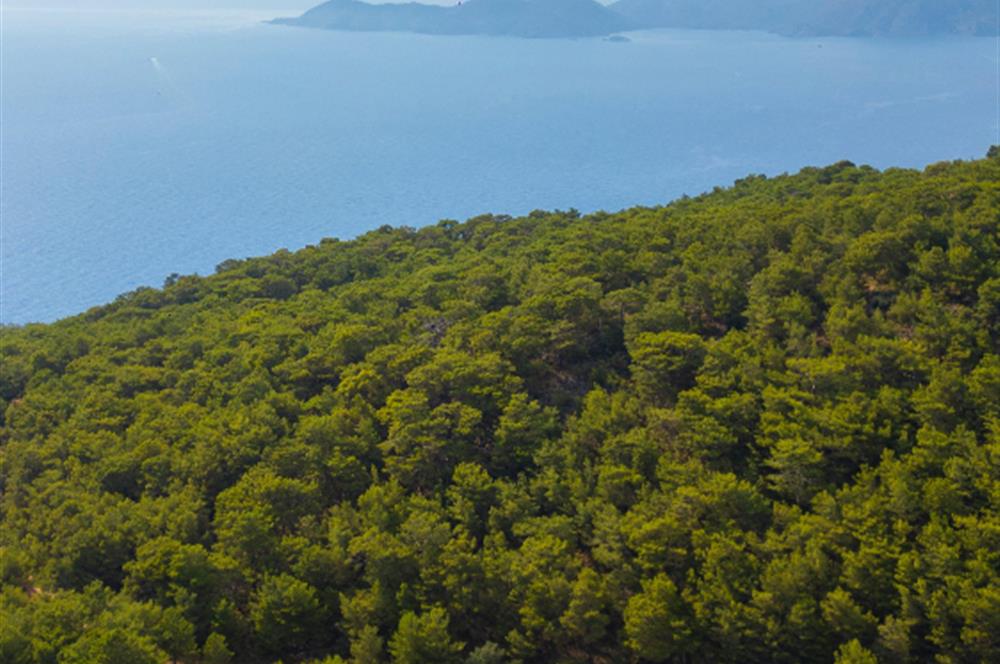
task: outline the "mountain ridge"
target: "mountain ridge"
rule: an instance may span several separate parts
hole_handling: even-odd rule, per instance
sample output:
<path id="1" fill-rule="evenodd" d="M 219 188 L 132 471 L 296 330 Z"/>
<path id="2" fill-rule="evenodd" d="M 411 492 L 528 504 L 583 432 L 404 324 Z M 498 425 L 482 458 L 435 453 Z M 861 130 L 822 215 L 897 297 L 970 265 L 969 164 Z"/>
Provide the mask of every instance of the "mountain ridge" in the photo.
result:
<path id="1" fill-rule="evenodd" d="M 399 31 L 445 35 L 486 35 L 537 38 L 555 38 L 603 36 L 626 29 L 632 25 L 627 19 L 592 0 L 471 0 L 448 7 L 416 3 L 392 4 L 371 4 L 355 0 L 331 0 L 308 11 L 298 18 L 276 19 L 275 23 L 294 26 L 359 31 Z"/>
<path id="2" fill-rule="evenodd" d="M 619 0 L 610 7 L 638 25 L 649 27 L 761 30 L 794 36 L 877 36 L 916 37 L 949 34 L 992 36 L 998 33 L 998 5 L 990 0 Z"/>
<path id="3" fill-rule="evenodd" d="M 920 37 L 952 34 L 957 35 L 991 36 L 1000 33 L 998 6 L 990 0 L 620 0 L 606 7 L 592 0 L 471 0 L 451 6 L 427 5 L 414 2 L 402 4 L 371 4 L 358 0 L 331 0 L 313 8 L 298 17 L 275 19 L 274 23 L 293 26 L 356 31 L 398 31 L 448 35 L 475 34 L 546 38 L 606 36 L 620 31 L 659 28 L 678 28 L 731 30 L 760 30 L 791 36 Z"/>

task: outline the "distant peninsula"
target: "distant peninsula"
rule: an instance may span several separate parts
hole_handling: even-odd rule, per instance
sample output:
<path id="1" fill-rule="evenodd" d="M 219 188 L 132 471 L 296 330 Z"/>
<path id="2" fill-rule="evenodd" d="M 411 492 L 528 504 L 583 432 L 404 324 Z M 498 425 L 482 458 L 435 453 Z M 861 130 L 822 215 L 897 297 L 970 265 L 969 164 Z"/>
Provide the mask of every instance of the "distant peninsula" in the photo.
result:
<path id="1" fill-rule="evenodd" d="M 962 35 L 989 36 L 998 34 L 998 6 L 996 0 L 619 0 L 610 7 L 635 25 L 645 28 L 681 28 L 731 30 L 759 30 L 793 36 L 921 37 L 943 35 Z"/>
<path id="2" fill-rule="evenodd" d="M 1000 24 L 995 0 L 619 0 L 607 7 L 593 0 L 469 0 L 446 7 L 413 2 L 402 4 L 372 4 L 358 0 L 330 0 L 297 17 L 275 19 L 272 23 L 304 27 L 352 31 L 394 31 L 449 35 L 491 35 L 545 38 L 606 37 L 622 31 L 658 28 L 678 28 L 728 30 L 758 30 L 792 36 L 924 37 L 946 35 L 997 35 Z"/>
<path id="3" fill-rule="evenodd" d="M 451 6 L 436 6 L 417 3 L 395 4 L 371 4 L 355 0 L 331 0 L 308 11 L 299 18 L 276 19 L 274 23 L 304 27 L 353 31 L 395 31 L 450 35 L 490 35 L 540 38 L 602 37 L 634 27 L 628 19 L 593 0 L 470 0 Z"/>

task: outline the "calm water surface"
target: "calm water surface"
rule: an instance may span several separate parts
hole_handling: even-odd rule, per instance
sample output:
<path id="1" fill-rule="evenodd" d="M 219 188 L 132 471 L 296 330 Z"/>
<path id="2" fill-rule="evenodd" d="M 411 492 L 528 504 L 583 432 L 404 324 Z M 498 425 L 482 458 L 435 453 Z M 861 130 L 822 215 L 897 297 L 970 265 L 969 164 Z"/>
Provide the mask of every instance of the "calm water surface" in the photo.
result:
<path id="1" fill-rule="evenodd" d="M 4 10 L 3 43 L 0 320 L 9 324 L 53 319 L 85 310 L 141 285 L 159 285 L 169 273 L 209 273 L 221 260 L 297 248 L 325 237 L 349 238 L 383 224 L 418 226 L 488 211 L 517 214 L 539 208 L 616 209 L 702 192 L 753 172 L 773 174 L 844 159 L 884 167 L 981 156 L 998 138 L 997 69 L 995 40 L 878 41 L 843 39 L 788 39 L 757 33 L 662 31 L 631 34 L 631 43 L 580 40 L 553 41 L 322 32 L 262 25 L 266 13 L 89 13 Z"/>

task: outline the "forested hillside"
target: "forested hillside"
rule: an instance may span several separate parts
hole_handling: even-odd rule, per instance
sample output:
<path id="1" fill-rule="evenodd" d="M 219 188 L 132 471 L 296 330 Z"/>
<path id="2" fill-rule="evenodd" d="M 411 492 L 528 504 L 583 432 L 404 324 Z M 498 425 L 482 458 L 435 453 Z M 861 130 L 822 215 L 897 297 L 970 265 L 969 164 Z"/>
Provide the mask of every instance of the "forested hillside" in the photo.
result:
<path id="1" fill-rule="evenodd" d="M 140 289 L 105 307 L 51 325 L 2 329 L 0 661 L 7 663 L 324 662 L 476 663 L 521 662 L 997 662 L 1000 653 L 1000 150 L 984 160 L 882 172 L 845 163 L 771 179 L 756 175 L 704 196 L 613 214 L 539 211 L 524 218 L 489 216 L 417 229 L 384 227 L 360 238 L 221 265 L 214 277 L 171 277 L 163 289 Z"/>

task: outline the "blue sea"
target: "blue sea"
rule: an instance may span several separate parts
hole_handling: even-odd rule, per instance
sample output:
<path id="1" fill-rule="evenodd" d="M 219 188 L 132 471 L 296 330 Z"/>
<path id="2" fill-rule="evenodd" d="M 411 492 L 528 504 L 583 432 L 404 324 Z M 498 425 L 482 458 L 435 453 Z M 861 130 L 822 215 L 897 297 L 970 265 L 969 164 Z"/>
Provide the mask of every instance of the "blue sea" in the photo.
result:
<path id="1" fill-rule="evenodd" d="M 79 312 L 142 285 L 158 286 L 169 273 L 210 273 L 222 260 L 305 246 L 326 237 L 350 238 L 384 224 L 417 226 L 489 212 L 520 214 L 536 209 L 608 210 L 664 203 L 683 194 L 694 195 L 751 173 L 777 174 L 845 159 L 880 167 L 920 167 L 939 160 L 980 157 L 998 138 L 997 42 L 986 38 L 892 41 L 823 38 L 789 39 L 760 33 L 672 31 L 631 33 L 629 43 L 325 32 L 266 25 L 267 12 L 96 12 L 3 10 L 0 320 L 6 323 L 49 321 Z"/>

